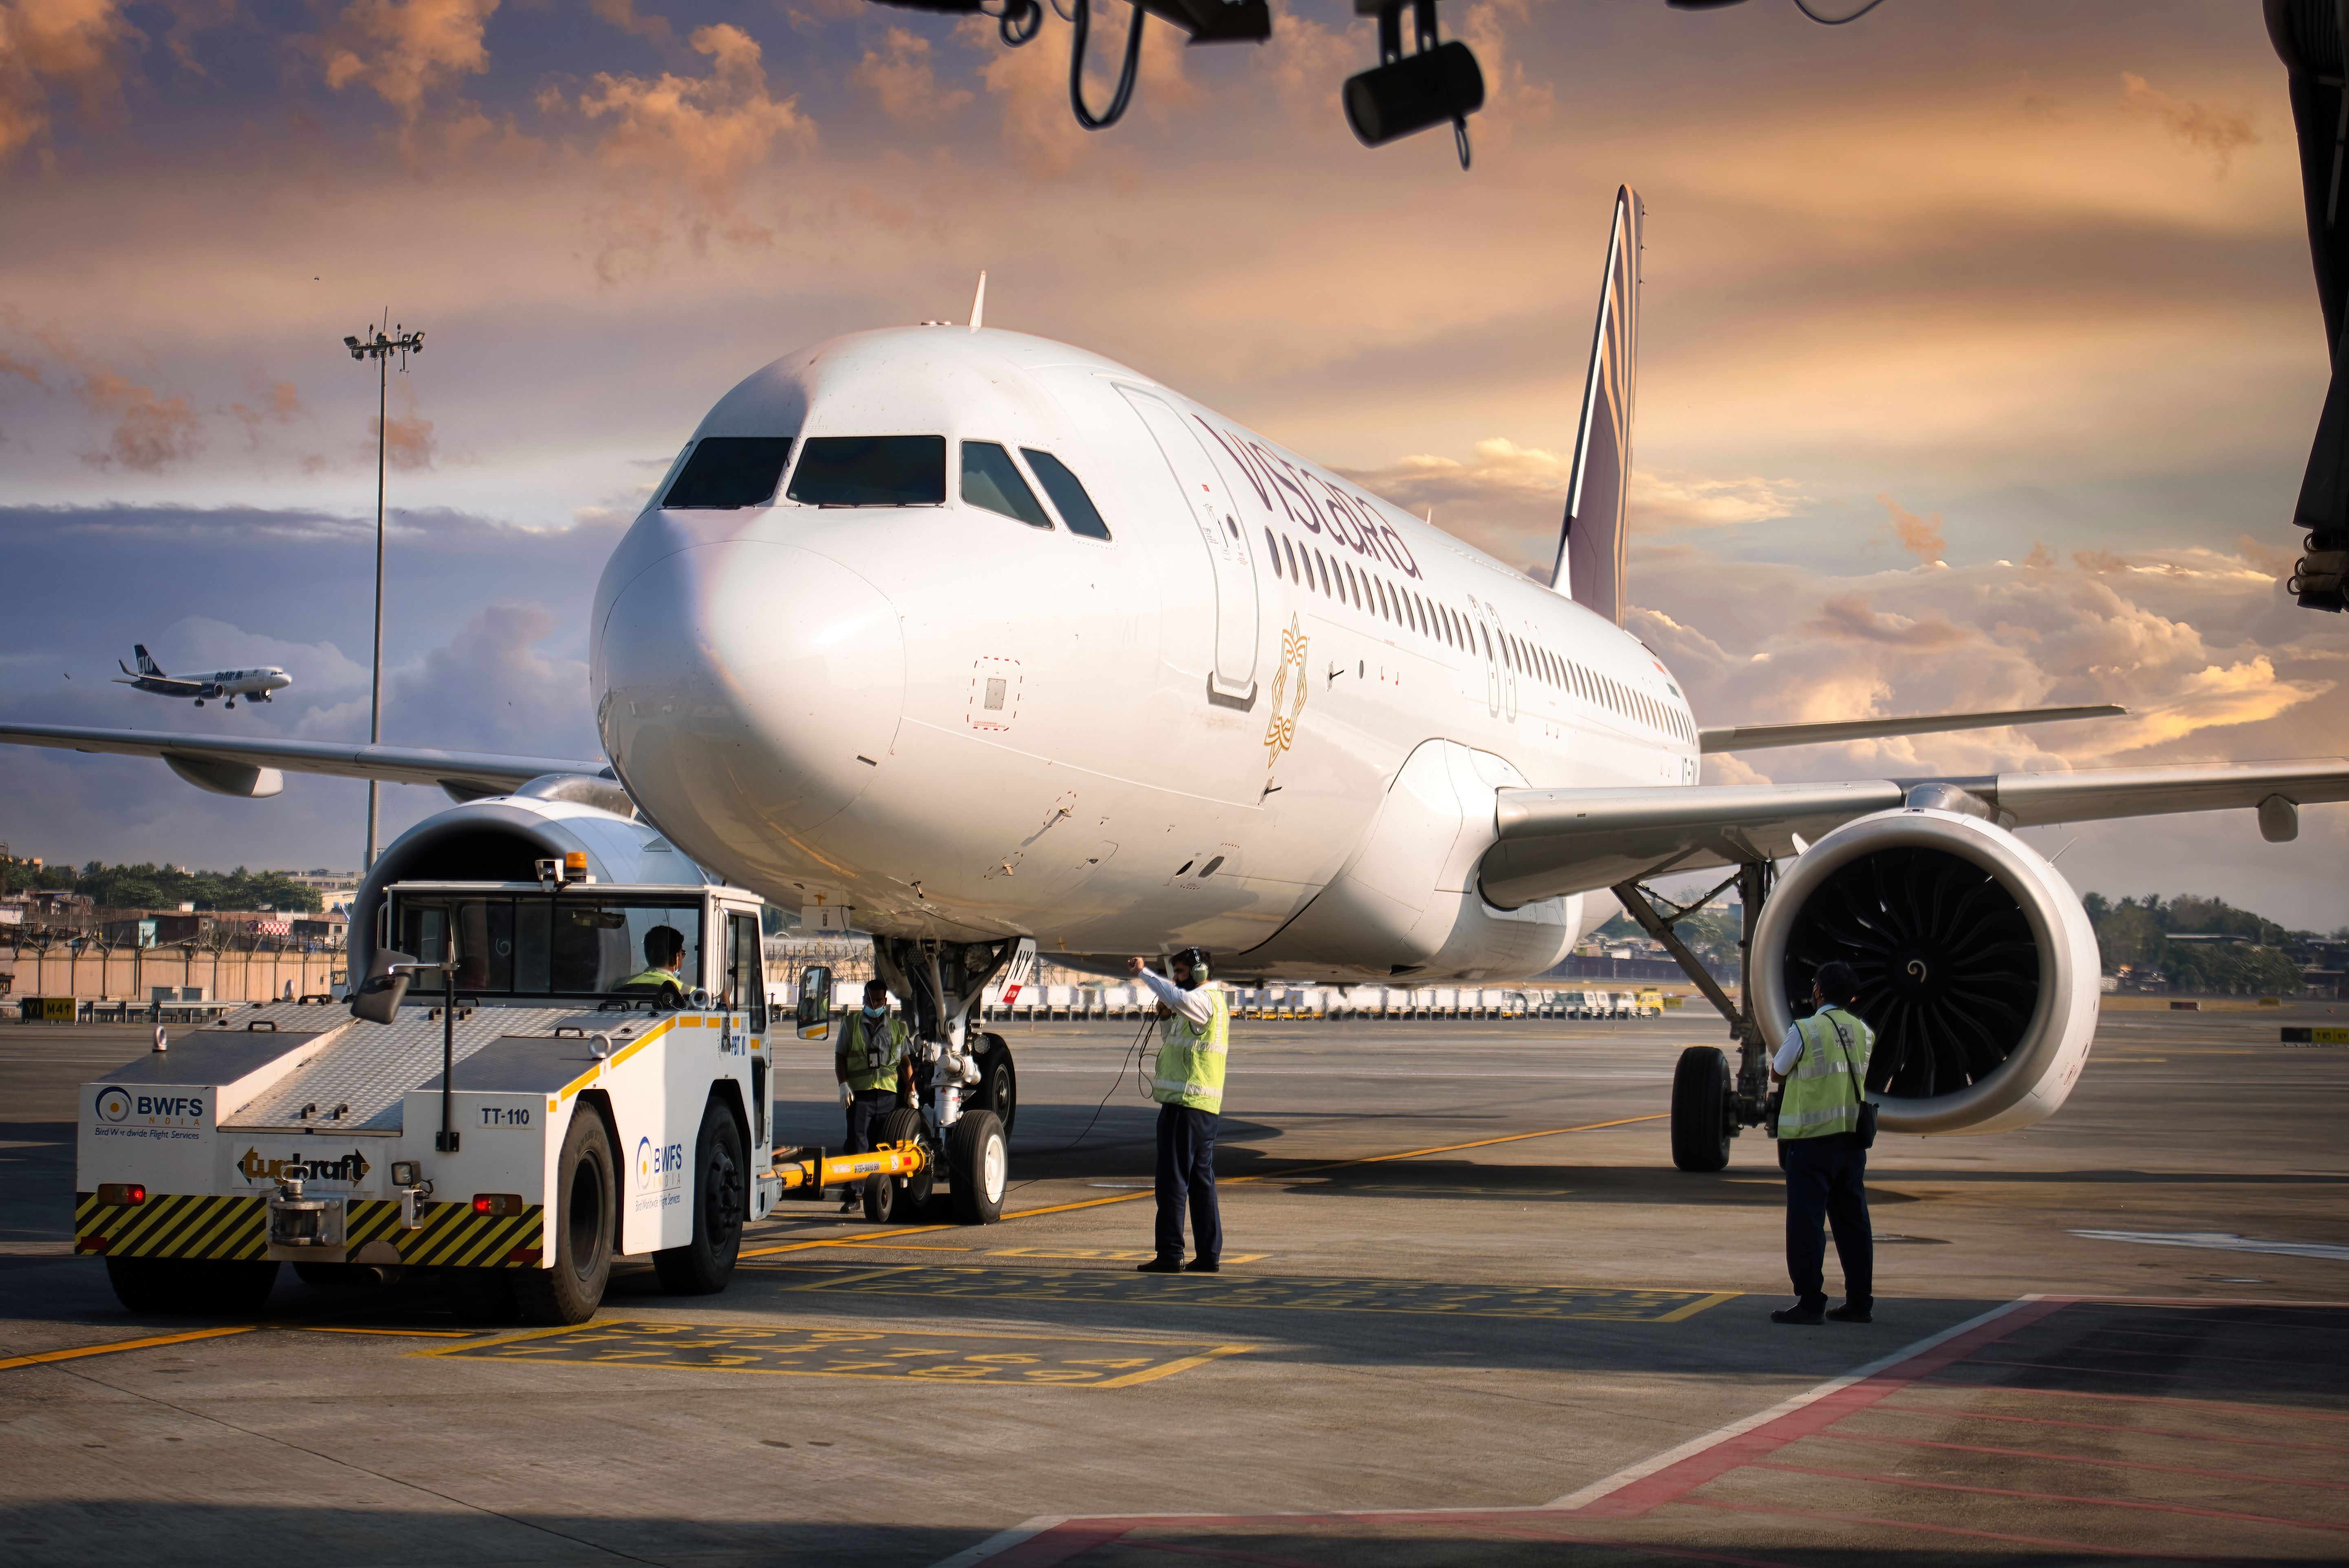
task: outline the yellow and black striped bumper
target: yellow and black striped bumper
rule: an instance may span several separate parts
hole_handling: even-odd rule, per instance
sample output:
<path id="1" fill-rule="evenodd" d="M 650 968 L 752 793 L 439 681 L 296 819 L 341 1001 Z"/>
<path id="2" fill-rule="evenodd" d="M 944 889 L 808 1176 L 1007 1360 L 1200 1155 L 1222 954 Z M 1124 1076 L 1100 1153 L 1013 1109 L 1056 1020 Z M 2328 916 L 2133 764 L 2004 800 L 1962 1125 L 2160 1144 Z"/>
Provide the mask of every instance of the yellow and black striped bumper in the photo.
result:
<path id="1" fill-rule="evenodd" d="M 152 1195 L 138 1205 L 102 1204 L 95 1193 L 82 1193 L 76 1208 L 77 1253 L 96 1255 L 253 1260 L 267 1256 L 267 1200 L 262 1196 Z M 540 1264 L 543 1244 L 543 1206 L 530 1205 L 512 1216 L 479 1215 L 468 1202 L 419 1204 L 420 1229 L 409 1230 L 400 1223 L 400 1204 L 392 1201 L 357 1200 L 347 1205 L 345 1256 L 354 1261 L 418 1266 L 471 1267 L 531 1267 Z"/>

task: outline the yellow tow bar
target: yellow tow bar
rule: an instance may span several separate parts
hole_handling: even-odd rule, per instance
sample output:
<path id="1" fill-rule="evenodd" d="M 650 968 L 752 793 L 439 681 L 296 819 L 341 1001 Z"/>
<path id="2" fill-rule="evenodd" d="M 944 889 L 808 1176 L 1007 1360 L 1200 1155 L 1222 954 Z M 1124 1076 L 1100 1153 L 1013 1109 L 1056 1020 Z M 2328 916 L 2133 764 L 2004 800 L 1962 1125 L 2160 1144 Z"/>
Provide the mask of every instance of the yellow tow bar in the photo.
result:
<path id="1" fill-rule="evenodd" d="M 920 1172 L 927 1160 L 919 1143 L 910 1140 L 900 1144 L 885 1145 L 870 1153 L 792 1160 L 780 1153 L 774 1161 L 773 1172 L 781 1178 L 783 1191 L 854 1185 L 872 1175 L 906 1176 Z"/>

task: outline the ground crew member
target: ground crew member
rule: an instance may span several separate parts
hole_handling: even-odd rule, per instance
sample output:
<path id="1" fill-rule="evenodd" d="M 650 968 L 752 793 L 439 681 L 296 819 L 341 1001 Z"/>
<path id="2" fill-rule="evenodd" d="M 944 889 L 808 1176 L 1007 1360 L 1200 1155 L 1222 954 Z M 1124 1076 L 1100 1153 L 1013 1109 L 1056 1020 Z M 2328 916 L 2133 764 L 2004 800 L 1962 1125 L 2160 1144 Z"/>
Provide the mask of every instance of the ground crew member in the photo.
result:
<path id="1" fill-rule="evenodd" d="M 1779 1156 L 1788 1181 L 1785 1250 L 1796 1305 L 1771 1315 L 1775 1323 L 1817 1325 L 1824 1321 L 1872 1322 L 1872 1236 L 1864 1188 L 1866 1152 L 1858 1134 L 1866 1070 L 1876 1036 L 1866 1022 L 1848 1010 L 1857 993 L 1857 975 L 1846 962 L 1830 961 L 1818 968 L 1813 985 L 1814 1016 L 1794 1025 L 1773 1060 L 1774 1080 L 1784 1087 L 1777 1127 Z M 1823 1220 L 1831 1225 L 1847 1292 L 1843 1306 L 1826 1311 Z"/>
<path id="2" fill-rule="evenodd" d="M 656 987 L 659 1006 L 673 1008 L 683 1006 L 685 992 L 680 970 L 687 944 L 682 932 L 665 923 L 647 930 L 643 941 L 647 968 L 619 984 L 616 990 L 641 985 Z"/>
<path id="3" fill-rule="evenodd" d="M 863 1009 L 846 1016 L 835 1056 L 835 1072 L 846 1113 L 845 1154 L 872 1152 L 874 1122 L 899 1107 L 913 1092 L 908 1028 L 902 1016 L 889 1011 L 886 984 L 877 976 L 865 983 Z M 861 1200 L 852 1188 L 841 1212 L 855 1209 Z"/>
<path id="4" fill-rule="evenodd" d="M 1151 971 L 1141 957 L 1130 958 L 1127 969 L 1158 997 L 1163 1037 L 1153 1076 L 1153 1098 L 1161 1105 L 1156 1130 L 1156 1228 L 1154 1258 L 1137 1266 L 1140 1273 L 1218 1273 L 1222 1239 L 1214 1167 L 1214 1149 L 1221 1107 L 1228 1042 L 1229 1008 L 1226 995 L 1210 982 L 1206 953 L 1195 947 L 1170 956 L 1171 981 Z M 1184 1222 L 1186 1199 L 1195 1248 L 1193 1261 L 1184 1264 Z"/>

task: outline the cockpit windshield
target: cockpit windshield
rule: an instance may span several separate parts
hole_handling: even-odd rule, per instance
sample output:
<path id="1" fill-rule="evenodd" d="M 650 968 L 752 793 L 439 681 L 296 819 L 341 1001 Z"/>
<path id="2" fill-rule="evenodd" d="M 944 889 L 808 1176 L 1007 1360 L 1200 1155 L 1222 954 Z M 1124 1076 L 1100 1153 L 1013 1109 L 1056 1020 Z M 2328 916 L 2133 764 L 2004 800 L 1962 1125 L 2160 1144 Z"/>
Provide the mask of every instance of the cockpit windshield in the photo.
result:
<path id="1" fill-rule="evenodd" d="M 634 896 L 602 898 L 574 892 L 449 893 L 394 892 L 391 945 L 429 966 L 442 964 L 454 925 L 456 990 L 470 995 L 636 996 L 657 1000 L 673 989 L 670 1006 L 691 995 L 702 975 L 702 904 L 694 898 Z"/>
<path id="2" fill-rule="evenodd" d="M 946 500 L 946 438 L 942 436 L 821 437 L 805 439 L 788 491 L 788 499 L 805 504 L 843 507 L 943 505 Z"/>

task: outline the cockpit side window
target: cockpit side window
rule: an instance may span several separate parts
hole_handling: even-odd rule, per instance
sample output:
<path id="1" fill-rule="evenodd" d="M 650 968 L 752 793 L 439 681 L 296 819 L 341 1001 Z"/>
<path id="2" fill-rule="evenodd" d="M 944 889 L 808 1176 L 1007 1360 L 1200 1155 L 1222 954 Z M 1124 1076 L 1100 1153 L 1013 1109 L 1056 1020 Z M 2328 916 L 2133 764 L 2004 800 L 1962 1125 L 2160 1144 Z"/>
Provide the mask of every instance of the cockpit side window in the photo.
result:
<path id="1" fill-rule="evenodd" d="M 942 436 L 874 436 L 870 437 L 819 437 L 805 439 L 787 493 L 790 500 L 806 504 L 849 507 L 942 505 L 946 499 L 946 438 Z"/>
<path id="2" fill-rule="evenodd" d="M 709 437 L 698 442 L 663 500 L 664 508 L 729 510 L 766 505 L 772 498 L 793 444 L 791 438 L 745 437 Z"/>
<path id="3" fill-rule="evenodd" d="M 1022 447 L 1020 450 L 1071 533 L 1104 541 L 1111 539 L 1111 531 L 1075 474 L 1052 454 Z"/>
<path id="4" fill-rule="evenodd" d="M 960 490 L 963 501 L 1044 530 L 1053 525 L 1003 446 L 991 442 L 966 441 L 962 443 Z"/>

